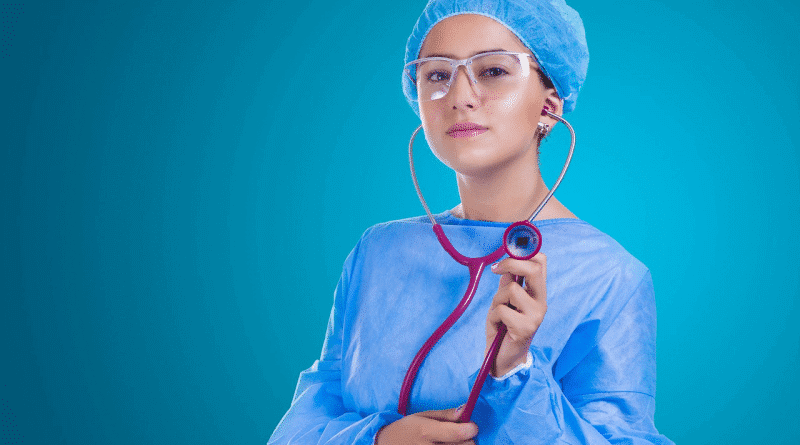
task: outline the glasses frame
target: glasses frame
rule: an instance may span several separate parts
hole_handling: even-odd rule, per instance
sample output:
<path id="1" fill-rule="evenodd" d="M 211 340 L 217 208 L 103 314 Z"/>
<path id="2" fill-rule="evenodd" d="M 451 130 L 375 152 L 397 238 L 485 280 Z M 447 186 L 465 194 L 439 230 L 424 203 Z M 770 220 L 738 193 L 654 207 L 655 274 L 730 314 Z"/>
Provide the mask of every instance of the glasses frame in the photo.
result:
<path id="1" fill-rule="evenodd" d="M 500 51 L 490 51 L 476 54 L 468 58 L 459 60 L 439 56 L 422 58 L 408 62 L 404 67 L 404 71 L 414 86 L 417 87 L 416 70 L 416 66 L 422 63 L 432 61 L 438 61 L 449 62 L 453 73 L 454 73 L 442 89 L 443 95 L 434 99 L 433 97 L 429 100 L 437 100 L 446 96 L 451 86 L 457 77 L 461 66 L 464 66 L 465 70 L 470 81 L 475 85 L 478 83 L 471 68 L 473 60 L 480 57 L 492 55 L 507 55 L 516 56 L 523 70 L 522 74 L 525 79 L 530 75 L 531 67 L 529 63 L 524 63 L 523 58 L 527 58 L 535 62 L 537 61 L 531 54 L 522 52 Z M 538 65 L 532 70 L 542 73 Z M 412 66 L 414 69 L 414 74 L 412 77 L 411 70 Z M 417 101 L 420 100 L 417 92 Z"/>

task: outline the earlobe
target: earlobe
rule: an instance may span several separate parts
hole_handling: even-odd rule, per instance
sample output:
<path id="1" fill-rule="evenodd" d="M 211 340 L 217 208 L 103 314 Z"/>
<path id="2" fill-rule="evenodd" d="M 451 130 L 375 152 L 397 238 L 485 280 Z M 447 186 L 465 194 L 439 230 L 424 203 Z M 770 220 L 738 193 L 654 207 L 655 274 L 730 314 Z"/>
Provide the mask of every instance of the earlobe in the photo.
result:
<path id="1" fill-rule="evenodd" d="M 547 114 L 548 112 L 561 116 L 563 109 L 563 102 L 557 95 L 556 90 L 551 90 L 550 94 L 546 97 L 542 112 L 542 115 L 538 124 L 537 125 L 537 133 L 540 141 L 549 134 L 552 127 L 556 124 L 556 120 Z"/>
<path id="2" fill-rule="evenodd" d="M 541 139 L 545 137 L 546 137 L 550 130 L 550 125 L 547 124 L 543 122 L 539 122 L 537 126 L 537 132 L 540 138 Z"/>

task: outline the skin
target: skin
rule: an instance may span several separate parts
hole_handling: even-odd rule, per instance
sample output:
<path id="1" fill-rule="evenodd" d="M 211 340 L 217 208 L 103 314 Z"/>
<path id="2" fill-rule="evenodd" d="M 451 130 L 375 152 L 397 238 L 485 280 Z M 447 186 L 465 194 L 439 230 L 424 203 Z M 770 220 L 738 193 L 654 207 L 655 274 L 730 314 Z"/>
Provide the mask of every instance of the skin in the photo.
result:
<path id="1" fill-rule="evenodd" d="M 379 445 L 395 444 L 416 445 L 451 444 L 476 445 L 472 439 L 478 434 L 478 427 L 473 423 L 457 423 L 460 409 L 453 409 L 434 411 L 427 411 L 409 415 L 381 429 L 377 435 L 375 443 Z"/>
<path id="2" fill-rule="evenodd" d="M 483 221 L 513 222 L 527 219 L 548 192 L 539 170 L 537 128 L 539 121 L 554 127 L 556 120 L 540 114 L 545 105 L 554 113 L 561 114 L 563 105 L 555 90 L 544 86 L 533 70 L 518 91 L 505 97 L 481 97 L 471 84 L 464 68 L 460 69 L 447 95 L 438 100 L 420 102 L 420 115 L 428 143 L 436 156 L 456 173 L 461 203 L 450 212 L 457 217 Z M 491 271 L 502 276 L 486 318 L 486 351 L 491 344 L 502 321 L 509 329 L 497 357 L 492 376 L 502 376 L 526 360 L 531 342 L 546 313 L 546 256 L 540 252 L 530 260 L 524 261 L 507 258 L 493 265 Z M 427 36 L 420 52 L 420 58 L 436 54 L 463 60 L 481 51 L 501 49 L 507 51 L 531 53 L 523 43 L 503 25 L 487 17 L 465 14 L 447 18 L 436 25 Z M 376 439 L 376 444 L 473 444 L 478 429 L 474 423 L 457 424 L 457 409 L 440 411 L 428 411 L 407 416 L 383 428 Z M 486 132 L 470 138 L 454 138 L 446 132 L 453 124 L 471 122 L 487 128 Z M 535 219 L 576 218 L 572 212 L 552 198 Z M 526 284 L 519 286 L 511 275 L 523 276 Z M 530 59 L 531 68 L 537 68 L 535 61 Z"/>

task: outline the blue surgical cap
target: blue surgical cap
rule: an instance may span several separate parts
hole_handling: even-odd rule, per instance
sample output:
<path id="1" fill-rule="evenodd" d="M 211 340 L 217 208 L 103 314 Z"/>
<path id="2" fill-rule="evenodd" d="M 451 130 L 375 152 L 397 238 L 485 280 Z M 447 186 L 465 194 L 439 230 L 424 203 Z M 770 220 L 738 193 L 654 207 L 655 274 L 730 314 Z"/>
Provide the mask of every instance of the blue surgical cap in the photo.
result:
<path id="1" fill-rule="evenodd" d="M 574 109 L 578 93 L 585 79 L 588 66 L 589 56 L 583 24 L 579 14 L 562 0 L 430 0 L 416 24 L 407 42 L 405 54 L 405 64 L 418 58 L 424 40 L 432 28 L 441 21 L 449 17 L 462 14 L 476 14 L 486 16 L 502 24 L 515 34 L 526 47 L 530 49 L 543 73 L 550 79 L 563 103 L 563 111 L 568 112 Z M 414 111 L 419 115 L 416 88 L 404 72 L 403 77 L 403 91 Z"/>

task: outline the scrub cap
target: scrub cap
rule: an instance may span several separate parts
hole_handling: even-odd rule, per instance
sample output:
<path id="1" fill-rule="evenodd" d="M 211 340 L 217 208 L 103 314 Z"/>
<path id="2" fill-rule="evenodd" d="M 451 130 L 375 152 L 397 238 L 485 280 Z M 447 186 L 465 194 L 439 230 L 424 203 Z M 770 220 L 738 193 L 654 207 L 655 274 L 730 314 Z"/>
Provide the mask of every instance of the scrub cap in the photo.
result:
<path id="1" fill-rule="evenodd" d="M 430 0 L 416 24 L 407 42 L 405 54 L 405 64 L 418 58 L 424 40 L 432 28 L 441 21 L 449 17 L 462 14 L 476 14 L 488 17 L 502 24 L 517 36 L 524 45 L 531 50 L 541 70 L 552 82 L 559 96 L 563 101 L 563 111 L 568 112 L 574 109 L 578 93 L 585 79 L 588 65 L 589 56 L 582 19 L 577 12 L 566 4 L 564 0 Z M 404 72 L 402 81 L 405 96 L 417 115 L 419 115 L 416 87 Z"/>

